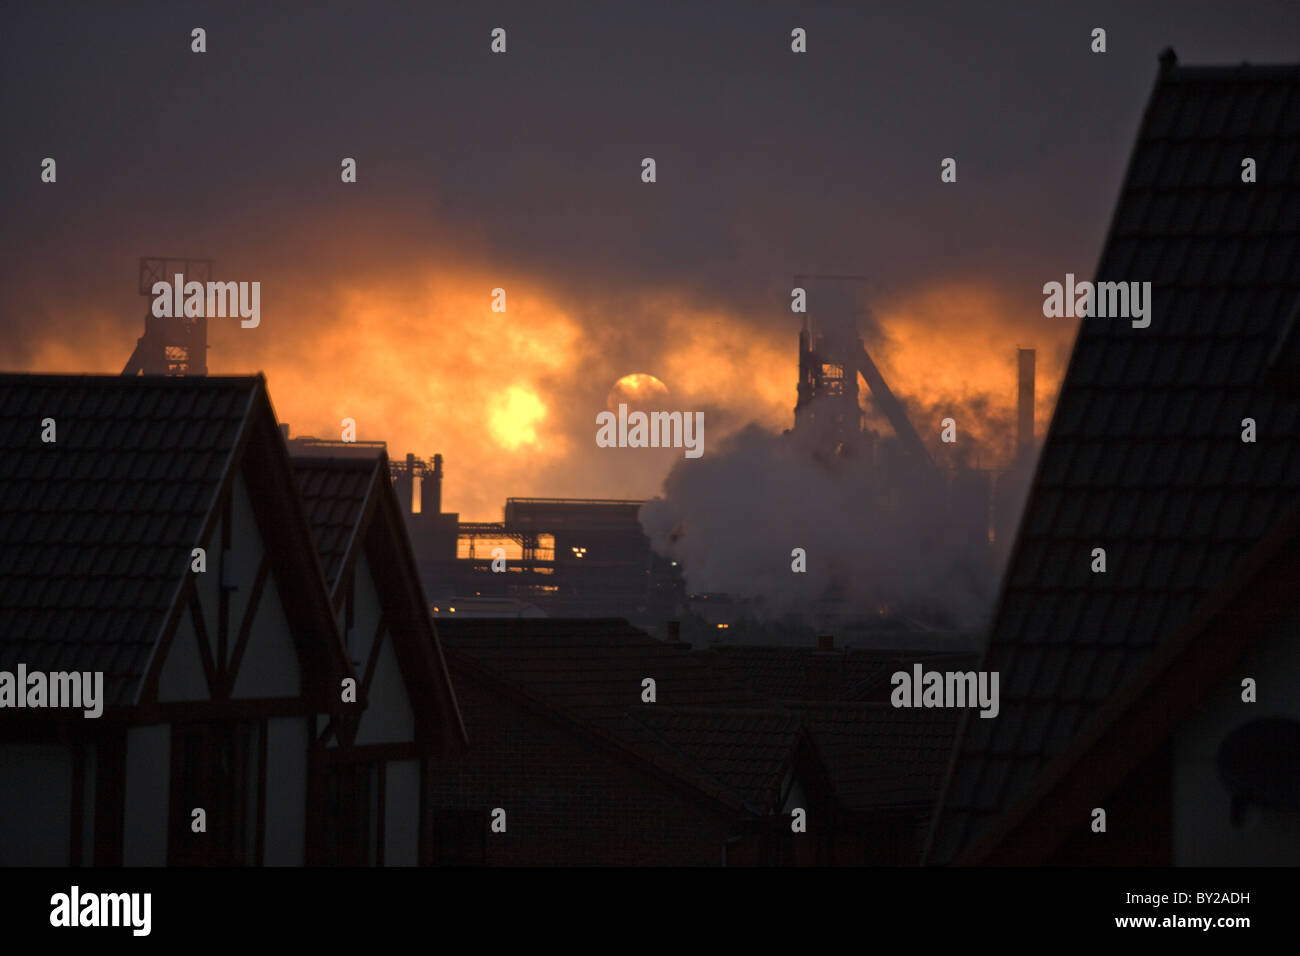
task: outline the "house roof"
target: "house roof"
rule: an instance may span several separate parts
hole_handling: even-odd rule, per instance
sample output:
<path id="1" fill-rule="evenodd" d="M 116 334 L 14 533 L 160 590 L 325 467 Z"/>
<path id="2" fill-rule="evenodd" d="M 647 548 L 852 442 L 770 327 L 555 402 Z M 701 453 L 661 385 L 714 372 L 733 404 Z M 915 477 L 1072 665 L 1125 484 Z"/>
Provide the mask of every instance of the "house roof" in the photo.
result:
<path id="1" fill-rule="evenodd" d="M 635 719 L 660 738 L 665 748 L 698 778 L 714 780 L 730 793 L 733 801 L 762 812 L 779 802 L 784 775 L 791 766 L 801 729 L 799 717 L 787 712 L 770 710 L 643 706 L 632 713 Z"/>
<path id="2" fill-rule="evenodd" d="M 825 651 L 807 647 L 716 645 L 703 653 L 717 655 L 759 698 L 793 716 L 810 735 L 827 770 L 839 805 L 850 812 L 895 807 L 932 806 L 942 782 L 958 723 L 956 711 L 933 708 L 894 708 L 889 702 L 892 674 L 921 662 L 931 669 L 968 671 L 976 666 L 976 655 L 963 652 L 847 648 Z M 819 682 L 814 675 L 819 668 L 840 674 L 837 680 Z"/>
<path id="3" fill-rule="evenodd" d="M 899 670 L 909 670 L 914 662 L 923 661 L 933 668 L 966 670 L 974 667 L 977 655 L 970 653 L 939 651 L 918 651 L 847 648 L 823 651 L 810 647 L 750 645 L 714 645 L 700 653 L 717 655 L 737 678 L 745 683 L 758 698 L 771 701 L 796 701 L 810 698 L 817 667 L 822 665 L 837 672 L 837 680 L 828 686 L 835 699 L 850 700 L 887 699 L 890 690 L 889 676 Z"/>
<path id="4" fill-rule="evenodd" d="M 176 378 L 2 374 L 0 382 L 0 556 L 0 669 L 12 670 L 20 661 L 33 671 L 104 671 L 107 705 L 131 704 L 204 527 L 262 378 Z M 42 442 L 43 420 L 54 419 L 56 442 Z"/>
<path id="5" fill-rule="evenodd" d="M 451 665 L 508 686 L 532 703 L 592 733 L 638 759 L 737 810 L 748 804 L 766 810 L 774 796 L 776 769 L 787 767 L 793 752 L 799 724 L 788 715 L 763 708 L 748 689 L 712 661 L 656 639 L 620 619 L 440 619 L 436 627 Z M 655 679 L 656 702 L 648 705 L 641 700 L 643 678 Z"/>
<path id="6" fill-rule="evenodd" d="M 840 805 L 849 811 L 932 804 L 952 745 L 957 718 L 948 710 L 895 708 L 883 702 L 801 700 L 803 663 L 820 653 L 819 661 L 841 669 L 856 658 L 865 673 L 888 683 L 888 674 L 925 657 L 893 652 L 802 652 L 801 648 L 727 647 L 693 653 L 653 638 L 622 620 L 510 619 L 440 619 L 437 627 L 452 666 L 469 666 L 522 692 L 528 699 L 562 715 L 731 806 L 767 813 L 780 802 L 781 786 L 802 739 L 811 739 Z M 641 680 L 656 678 L 656 704 L 641 702 Z M 780 680 L 774 672 L 781 664 L 793 666 L 794 682 Z M 969 656 L 958 655 L 964 669 L 971 666 Z"/>
<path id="7" fill-rule="evenodd" d="M 1064 754 L 1053 758 L 1035 778 L 1028 792 L 963 854 L 963 859 L 999 865 L 1018 864 L 1040 865 L 1051 860 L 1095 807 L 1114 795 L 1139 768 L 1149 767 L 1180 722 L 1217 700 L 1234 699 L 1241 690 L 1230 677 L 1244 655 L 1258 642 L 1294 633 L 1296 615 L 1295 595 L 1300 587 L 1300 510 L 1297 506 L 1236 565 L 1228 580 L 1198 607 L 1188 625 L 1160 645 L 1126 684 L 1106 700 Z"/>
<path id="8" fill-rule="evenodd" d="M 294 457 L 292 462 L 328 585 L 333 591 L 361 519 L 368 494 L 380 465 L 381 455 L 370 457 L 335 458 L 331 457 Z"/>
<path id="9" fill-rule="evenodd" d="M 655 678 L 657 702 L 668 706 L 753 705 L 757 699 L 741 684 L 699 656 L 656 639 L 621 619 L 561 619 L 557 618 L 463 619 L 440 618 L 436 627 L 447 651 L 474 661 L 567 710 L 587 715 L 600 722 L 618 721 L 629 703 L 640 705 L 642 678 Z M 621 686 L 627 690 L 622 696 L 615 690 Z"/>
<path id="10" fill-rule="evenodd" d="M 806 671 L 811 662 L 820 660 L 831 664 L 839 673 L 840 679 L 835 686 L 839 696 L 849 699 L 884 679 L 890 667 L 889 661 L 844 649 L 825 651 L 804 647 L 740 645 L 716 645 L 703 653 L 716 653 L 761 698 L 772 700 L 792 700 L 802 698 L 806 689 Z"/>
<path id="11" fill-rule="evenodd" d="M 439 639 L 415 566 L 400 507 L 392 486 L 386 453 L 381 448 L 374 455 L 345 457 L 296 456 L 291 461 L 329 588 L 337 600 L 342 577 L 368 543 L 381 553 L 370 552 L 379 562 L 371 565 L 378 591 L 388 601 L 386 621 L 397 642 L 397 651 L 411 698 L 418 713 L 438 712 L 444 747 L 463 748 L 468 740 Z"/>
<path id="12" fill-rule="evenodd" d="M 877 810 L 889 807 L 928 807 L 934 803 L 947 766 L 958 721 L 957 712 L 946 708 L 895 708 L 889 702 L 792 702 L 787 704 L 813 736 L 841 807 L 853 811 Z"/>
<path id="13" fill-rule="evenodd" d="M 983 668 L 1001 673 L 1001 713 L 991 721 L 965 716 L 927 853 L 930 862 L 954 861 L 1027 793 L 1043 768 L 1064 753 L 1097 712 L 1185 624 L 1269 529 L 1300 500 L 1300 407 L 1265 374 L 1300 294 L 1300 67 L 1184 68 L 1167 55 L 1146 110 L 1096 274 L 1098 281 L 1151 281 L 1153 306 L 1149 328 L 1133 328 L 1128 319 L 1083 318 L 1043 449 L 992 623 Z M 1107 573 L 1091 573 L 1092 548 L 1106 548 Z M 1242 159 L 1256 159 L 1258 183 L 1242 183 Z M 1257 421 L 1257 442 L 1241 439 L 1244 418 Z"/>

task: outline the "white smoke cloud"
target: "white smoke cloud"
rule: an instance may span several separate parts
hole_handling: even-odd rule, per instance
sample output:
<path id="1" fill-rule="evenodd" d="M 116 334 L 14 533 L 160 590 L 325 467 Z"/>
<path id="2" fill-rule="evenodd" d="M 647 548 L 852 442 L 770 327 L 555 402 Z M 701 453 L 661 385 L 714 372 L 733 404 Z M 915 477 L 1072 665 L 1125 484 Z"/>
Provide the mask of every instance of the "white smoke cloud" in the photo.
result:
<path id="1" fill-rule="evenodd" d="M 979 516 L 956 519 L 945 506 L 945 496 L 904 475 L 883 473 L 864 457 L 827 466 L 815 459 L 796 434 L 779 435 L 752 424 L 718 445 L 698 461 L 677 463 L 665 481 L 661 495 L 644 504 L 640 520 L 656 551 L 680 563 L 690 592 L 718 591 L 749 600 L 765 615 L 799 614 L 814 619 L 827 596 L 838 598 L 853 612 L 877 615 L 881 609 L 948 627 L 977 627 L 989 610 L 996 573 L 986 537 L 978 540 Z M 807 572 L 792 572 L 792 548 L 806 549 Z"/>

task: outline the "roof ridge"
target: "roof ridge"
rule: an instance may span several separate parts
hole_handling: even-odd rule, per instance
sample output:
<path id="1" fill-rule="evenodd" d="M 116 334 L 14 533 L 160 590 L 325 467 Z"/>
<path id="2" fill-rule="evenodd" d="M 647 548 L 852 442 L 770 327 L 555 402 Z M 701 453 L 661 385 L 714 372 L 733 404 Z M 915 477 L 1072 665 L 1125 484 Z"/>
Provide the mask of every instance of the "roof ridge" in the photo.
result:
<path id="1" fill-rule="evenodd" d="M 138 375 L 134 376 L 109 373 L 65 373 L 0 371 L 0 384 L 49 383 L 111 384 L 115 387 L 155 387 L 198 388 L 244 384 L 265 383 L 265 376 L 260 372 L 249 375 Z"/>

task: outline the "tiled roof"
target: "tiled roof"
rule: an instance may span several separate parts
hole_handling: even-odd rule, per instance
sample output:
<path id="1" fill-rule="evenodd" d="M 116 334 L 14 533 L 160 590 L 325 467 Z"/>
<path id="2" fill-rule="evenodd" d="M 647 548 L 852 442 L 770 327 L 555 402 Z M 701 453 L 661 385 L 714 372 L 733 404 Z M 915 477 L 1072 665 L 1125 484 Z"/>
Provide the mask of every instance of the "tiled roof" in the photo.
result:
<path id="1" fill-rule="evenodd" d="M 621 619 L 468 619 L 440 618 L 436 627 L 445 650 L 469 659 L 572 712 L 601 717 L 622 712 L 627 704 L 640 704 L 642 678 L 655 678 L 657 702 L 668 706 L 747 705 L 755 701 L 746 688 L 694 654 L 658 640 Z"/>
<path id="2" fill-rule="evenodd" d="M 888 662 L 864 654 L 846 650 L 821 652 L 813 648 L 779 646 L 717 645 L 704 652 L 716 654 L 761 698 L 767 700 L 793 700 L 803 698 L 806 687 L 806 670 L 812 660 L 824 661 L 839 673 L 839 680 L 833 685 L 839 697 L 847 699 L 877 682 L 889 667 Z"/>
<path id="3" fill-rule="evenodd" d="M 933 668 L 966 670 L 974 667 L 976 655 L 943 651 L 916 651 L 851 648 L 822 651 L 809 647 L 746 645 L 715 645 L 700 653 L 717 655 L 727 664 L 731 671 L 751 689 L 756 697 L 766 701 L 792 701 L 808 699 L 815 680 L 814 673 L 819 665 L 837 673 L 837 679 L 824 685 L 832 692 L 832 699 L 852 700 L 887 699 L 890 689 L 888 677 L 897 670 L 909 670 L 914 662 L 923 661 Z"/>
<path id="4" fill-rule="evenodd" d="M 658 640 L 620 619 L 442 619 L 436 628 L 449 664 L 468 664 L 523 692 L 528 698 L 585 727 L 702 790 L 738 805 L 758 794 L 771 764 L 788 758 L 796 728 L 785 715 L 726 715 L 704 711 L 753 709 L 757 703 L 751 692 L 712 661 Z M 642 703 L 642 680 L 655 679 L 656 703 Z M 723 751 L 728 743 L 738 749 L 729 759 Z M 774 745 L 780 756 L 766 752 Z"/>
<path id="5" fill-rule="evenodd" d="M 0 625 L 0 669 L 11 670 L 21 661 L 31 670 L 104 671 L 106 704 L 129 705 L 183 576 L 261 378 L 174 378 L 0 374 Z M 57 442 L 42 443 L 42 420 L 54 418 Z"/>
<path id="6" fill-rule="evenodd" d="M 764 811 L 778 802 L 784 774 L 789 767 L 801 726 L 799 718 L 791 713 L 778 711 L 653 707 L 643 706 L 632 713 L 635 719 L 656 734 L 677 759 L 699 777 L 714 780 L 732 794 L 734 801 Z"/>
<path id="7" fill-rule="evenodd" d="M 378 447 L 370 455 L 359 450 L 347 457 L 300 456 L 290 460 L 327 585 L 332 593 L 339 585 L 350 550 L 369 553 L 371 574 L 395 584 L 405 580 L 404 601 L 385 610 L 387 626 L 396 643 L 399 662 L 416 710 L 442 722 L 443 743 L 462 747 L 466 742 L 466 733 L 441 648 L 405 533 L 401 511 L 389 475 L 386 453 Z M 383 545 L 376 554 L 374 529 L 388 528 Z M 392 517 L 389 523 L 384 522 L 385 513 Z"/>
<path id="8" fill-rule="evenodd" d="M 937 796 L 952 748 L 959 712 L 943 708 L 896 708 L 886 702 L 802 702 L 789 705 L 814 737 L 819 754 L 826 765 L 840 805 L 849 810 L 865 810 L 896 806 L 931 805 Z"/>
<path id="9" fill-rule="evenodd" d="M 657 640 L 621 620 L 489 619 L 441 619 L 438 634 L 450 661 L 469 662 L 559 712 L 598 731 L 657 765 L 732 803 L 767 810 L 774 805 L 801 732 L 810 732 L 829 771 L 839 804 L 849 810 L 933 803 L 957 726 L 955 712 L 935 709 L 896 709 L 887 703 L 846 701 L 812 702 L 799 700 L 802 684 L 779 680 L 778 666 L 794 662 L 797 681 L 802 682 L 802 663 L 816 653 L 799 648 L 727 647 L 692 653 Z M 895 652 L 855 651 L 822 653 L 818 662 L 839 666 L 857 658 L 867 676 L 880 671 L 880 681 L 888 685 L 888 674 L 926 657 Z M 657 697 L 655 705 L 641 703 L 641 679 L 655 677 Z M 971 667 L 969 656 L 938 655 Z"/>
<path id="10" fill-rule="evenodd" d="M 353 535 L 356 529 L 380 460 L 377 454 L 366 458 L 294 457 L 292 464 L 329 588 L 334 588 Z"/>
<path id="11" fill-rule="evenodd" d="M 985 668 L 1001 674 L 1001 713 L 995 720 L 966 719 L 932 840 L 931 861 L 951 860 L 1022 796 L 1039 770 L 1065 750 L 1097 708 L 1180 626 L 1269 527 L 1300 500 L 1300 407 L 1265 376 L 1267 361 L 1300 295 L 1300 68 L 1181 68 L 1170 64 L 1162 70 L 1145 114 L 1097 273 L 1098 281 L 1151 281 L 1153 306 L 1149 328 L 1133 328 L 1127 319 L 1083 318 L 992 624 Z M 1106 548 L 1107 573 L 1091 574 L 1091 550 Z M 1256 159 L 1258 182 L 1242 183 L 1242 159 Z M 1242 443 L 1242 419 L 1257 421 L 1258 442 Z"/>

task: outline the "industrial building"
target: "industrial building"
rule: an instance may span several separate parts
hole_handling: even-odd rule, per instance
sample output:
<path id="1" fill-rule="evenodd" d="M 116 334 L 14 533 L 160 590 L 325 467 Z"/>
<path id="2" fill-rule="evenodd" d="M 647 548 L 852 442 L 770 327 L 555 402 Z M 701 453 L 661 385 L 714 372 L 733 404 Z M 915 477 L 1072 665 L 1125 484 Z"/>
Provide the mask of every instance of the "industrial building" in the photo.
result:
<path id="1" fill-rule="evenodd" d="M 1035 349 L 1017 348 L 1018 383 L 1015 446 L 1011 458 L 983 468 L 962 455 L 946 467 L 935 461 L 899 399 L 892 392 L 868 351 L 856 326 L 862 313 L 843 297 L 827 297 L 832 307 L 823 310 L 814 306 L 804 318 L 798 341 L 798 385 L 793 428 L 787 432 L 829 468 L 845 460 L 864 459 L 870 466 L 871 484 L 863 493 L 894 501 L 904 487 L 909 500 L 928 510 L 938 508 L 950 515 L 957 534 L 990 542 L 1012 535 L 1018 505 L 1014 488 L 1025 483 L 1034 458 Z M 893 435 L 884 435 L 869 427 L 860 397 L 859 377 L 867 387 L 872 408 L 887 421 Z M 1000 449 L 987 449 L 990 459 L 1004 458 Z M 795 276 L 796 283 L 819 277 Z"/>
<path id="2" fill-rule="evenodd" d="M 179 315 L 154 316 L 150 307 L 145 314 L 145 330 L 123 369 L 123 376 L 156 375 L 179 376 L 206 376 L 207 317 Z M 143 257 L 139 260 L 138 289 L 141 296 L 152 296 L 154 282 L 171 281 L 174 275 L 181 274 L 191 280 L 206 283 L 212 279 L 213 260 L 209 259 L 162 257 Z"/>
<path id="3" fill-rule="evenodd" d="M 511 498 L 506 501 L 502 522 L 450 522 L 441 514 L 410 513 L 408 517 L 422 575 L 437 617 L 472 612 L 479 601 L 492 599 L 492 613 L 500 613 L 501 601 L 516 602 L 521 617 L 532 607 L 551 617 L 618 617 L 653 625 L 675 616 L 685 600 L 685 586 L 671 561 L 654 553 L 637 517 L 642 501 L 628 500 Z"/>
<path id="4" fill-rule="evenodd" d="M 501 522 L 467 522 L 442 510 L 444 459 L 439 453 L 426 460 L 409 453 L 390 465 L 423 584 L 435 617 L 622 617 L 657 634 L 666 620 L 701 616 L 713 626 L 732 624 L 744 610 L 740 604 L 719 614 L 700 610 L 702 596 L 688 596 L 680 567 L 653 550 L 638 517 L 643 501 L 610 499 L 507 498 Z M 990 596 L 1015 524 L 1033 461 L 1034 350 L 1019 349 L 1018 427 L 1013 455 L 996 468 L 979 468 L 958 458 L 953 465 L 937 463 L 868 353 L 850 315 L 841 313 L 806 321 L 797 341 L 799 378 L 794 428 L 786 433 L 826 468 L 857 467 L 870 477 L 862 494 L 878 507 L 919 519 L 941 515 L 952 549 L 972 558 L 966 570 L 976 591 Z M 290 435 L 288 425 L 280 426 L 295 456 L 367 456 L 385 448 L 384 442 L 349 442 Z M 894 434 L 883 435 L 870 428 L 860 400 L 859 375 Z M 823 622 L 838 619 L 839 626 L 854 629 L 838 607 L 843 596 L 833 586 L 819 605 Z M 726 604 L 725 595 L 713 595 L 710 607 Z"/>
<path id="5" fill-rule="evenodd" d="M 439 453 L 426 460 L 410 454 L 389 464 L 423 585 L 434 617 L 620 617 L 654 628 L 679 615 L 686 600 L 684 584 L 672 561 L 654 553 L 638 519 L 641 500 L 508 498 L 501 522 L 462 522 L 458 513 L 442 513 L 443 458 Z M 292 454 L 301 457 L 370 457 L 385 448 L 384 442 L 346 442 L 290 435 L 288 424 L 280 425 Z"/>
<path id="6" fill-rule="evenodd" d="M 976 444 L 964 434 L 956 443 L 936 442 L 934 455 L 870 355 L 859 329 L 868 315 L 863 306 L 827 280 L 855 280 L 861 277 L 796 275 L 796 286 L 808 286 L 807 311 L 798 338 L 798 383 L 793 427 L 784 434 L 824 467 L 860 483 L 869 532 L 874 520 L 914 529 L 917 543 L 952 557 L 951 569 L 983 606 L 989 604 L 1012 537 L 1034 461 L 1035 350 L 1017 349 L 1018 381 L 1015 445 L 1010 449 Z M 832 619 L 834 606 L 846 586 L 834 581 L 820 604 Z M 925 423 L 925 433 L 940 435 L 942 421 Z M 870 425 L 883 420 L 889 430 L 883 434 Z"/>

